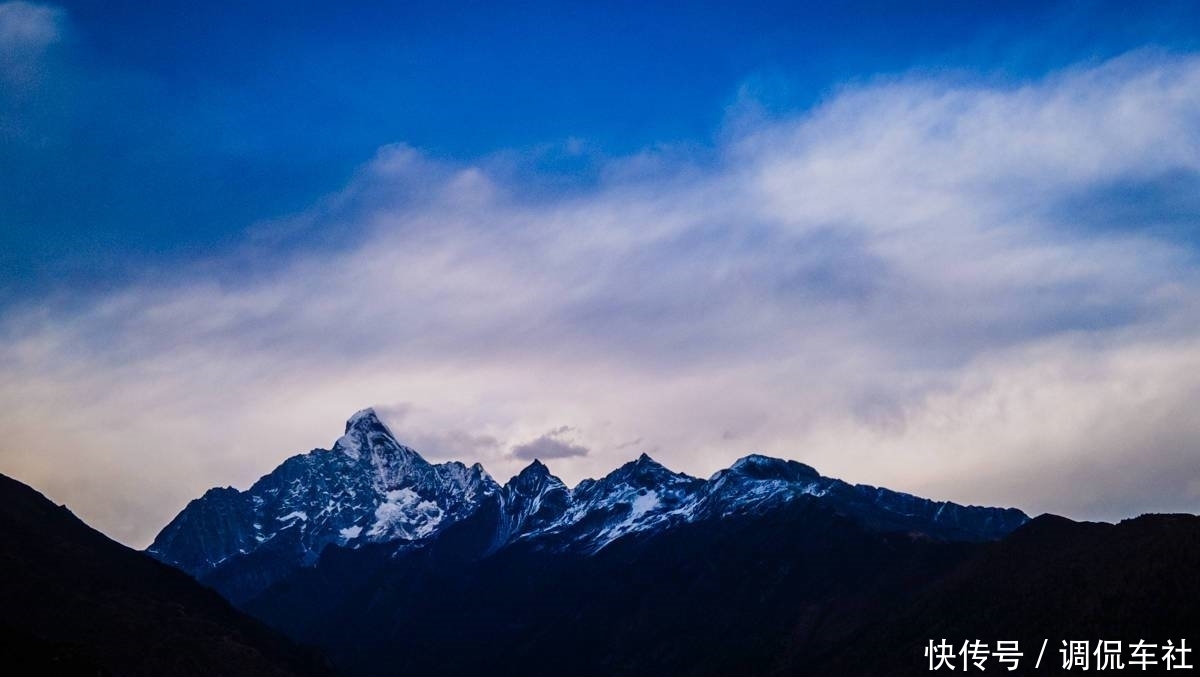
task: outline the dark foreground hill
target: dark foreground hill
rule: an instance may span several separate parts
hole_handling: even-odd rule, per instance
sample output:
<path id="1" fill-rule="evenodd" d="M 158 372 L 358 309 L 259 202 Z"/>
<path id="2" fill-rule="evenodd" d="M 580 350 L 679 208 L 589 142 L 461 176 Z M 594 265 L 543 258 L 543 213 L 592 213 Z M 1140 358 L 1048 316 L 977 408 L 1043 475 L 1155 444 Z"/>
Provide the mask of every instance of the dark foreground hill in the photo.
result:
<path id="1" fill-rule="evenodd" d="M 581 556 L 517 546 L 481 559 L 470 521 L 456 525 L 432 548 L 397 552 L 392 548 L 329 549 L 316 567 L 301 569 L 249 604 L 247 609 L 299 639 L 320 644 L 349 675 L 468 675 L 481 673 L 535 675 L 885 675 L 930 674 L 923 651 L 929 640 L 947 640 L 958 648 L 964 640 L 1017 640 L 1024 653 L 1018 674 L 1059 674 L 1062 640 L 1121 640 L 1126 663 L 1133 642 L 1200 646 L 1200 517 L 1167 515 L 1143 516 L 1117 525 L 1082 523 L 1044 515 L 995 543 L 945 542 L 919 534 L 880 531 L 811 497 L 766 514 L 695 523 L 668 531 L 623 539 L 594 554 Z M 1031 671 L 1044 639 L 1048 645 L 1040 669 Z M 991 659 L 989 672 L 1009 672 Z"/>
<path id="2" fill-rule="evenodd" d="M 1152 515 L 1110 526 L 1042 516 L 997 543 L 948 543 L 917 533 L 884 532 L 837 512 L 816 498 L 804 498 L 768 514 L 705 522 L 621 540 L 588 557 L 517 546 L 481 559 L 470 522 L 461 522 L 429 549 L 399 552 L 381 547 L 327 550 L 317 567 L 302 569 L 249 604 L 247 609 L 300 639 L 320 643 L 349 675 L 563 675 L 915 675 L 929 672 L 923 650 L 929 640 L 947 640 L 957 647 L 965 640 L 1018 640 L 1024 654 L 1019 673 L 1059 673 L 1062 640 L 1121 640 L 1124 661 L 1135 641 L 1200 647 L 1200 516 Z M 1031 671 L 1044 639 L 1048 647 L 1040 670 Z M 1009 672 L 990 659 L 990 672 Z"/>
<path id="3" fill-rule="evenodd" d="M 727 517 L 621 539 L 593 554 L 550 551 L 520 544 L 480 558 L 487 520 L 459 522 L 428 548 L 396 551 L 394 547 L 327 548 L 317 567 L 300 569 L 246 606 L 247 610 L 302 641 L 319 644 L 347 675 L 378 675 L 750 675 L 769 674 L 825 652 L 910 594 L 911 589 L 941 577 L 970 552 L 969 544 L 937 542 L 920 535 L 875 532 L 816 498 L 802 498 L 763 515 Z"/>
<path id="4" fill-rule="evenodd" d="M 317 643 L 350 675 L 468 675 L 481 673 L 535 675 L 882 675 L 929 674 L 923 650 L 929 640 L 1018 640 L 1025 653 L 1020 674 L 1029 674 L 1044 638 L 1049 646 L 1038 674 L 1057 674 L 1062 640 L 1116 640 L 1200 644 L 1200 517 L 1147 516 L 1114 525 L 1080 523 L 1044 515 L 997 543 L 945 542 L 917 533 L 881 531 L 814 498 L 804 498 L 766 514 L 694 523 L 673 530 L 623 539 L 586 557 L 517 546 L 481 559 L 470 521 L 456 525 L 432 548 L 396 552 L 393 548 L 327 549 L 317 567 L 301 569 L 247 605 L 250 611 L 303 641 Z M 1006 672 L 993 659 L 989 672 Z"/>
<path id="5" fill-rule="evenodd" d="M 330 674 L 323 661 L 231 607 L 224 599 L 179 571 L 110 540 L 34 490 L 0 474 L 0 672 L 9 675 L 54 675 L 239 676 L 244 675 L 313 676 Z"/>
<path id="6" fill-rule="evenodd" d="M 1200 517 L 1189 515 L 1147 515 L 1116 524 L 1080 523 L 1045 514 L 1022 527 L 1001 542 L 976 546 L 972 555 L 899 608 L 872 621 L 819 664 L 823 673 L 846 675 L 891 674 L 930 674 L 923 650 L 929 639 L 944 639 L 959 648 L 965 640 L 1017 640 L 1026 655 L 1021 665 L 1032 667 L 1045 640 L 1046 647 L 1042 665 L 1036 674 L 1056 674 L 1061 671 L 1063 641 L 1087 641 L 1093 653 L 1098 641 L 1121 641 L 1123 662 L 1129 663 L 1130 645 L 1139 641 L 1157 646 L 1151 652 L 1157 660 L 1145 668 L 1125 666 L 1130 673 L 1166 672 L 1163 645 L 1169 641 L 1177 648 L 1184 639 L 1193 650 L 1184 660 L 1196 667 L 1200 650 Z M 1090 670 L 1097 669 L 1092 654 Z"/>

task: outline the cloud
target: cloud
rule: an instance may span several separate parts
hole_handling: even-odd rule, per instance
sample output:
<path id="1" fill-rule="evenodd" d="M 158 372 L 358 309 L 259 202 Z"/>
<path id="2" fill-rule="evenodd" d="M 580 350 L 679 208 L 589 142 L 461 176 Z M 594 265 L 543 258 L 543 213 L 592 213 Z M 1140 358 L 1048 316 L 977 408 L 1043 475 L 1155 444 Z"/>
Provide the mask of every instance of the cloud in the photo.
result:
<path id="1" fill-rule="evenodd" d="M 515 445 L 510 452 L 515 459 L 530 460 L 541 459 L 545 460 L 587 456 L 589 448 L 559 439 L 560 436 L 569 432 L 573 429 L 566 426 L 561 426 L 533 440 L 522 444 Z"/>
<path id="2" fill-rule="evenodd" d="M 404 145 L 385 147 L 344 187 L 302 214 L 270 226 L 275 238 L 320 233 L 319 244 L 278 253 L 252 237 L 239 252 L 145 275 L 119 289 L 33 299 L 0 315 L 0 470 L 31 482 L 124 542 L 143 545 L 189 499 L 216 484 L 245 486 L 290 454 L 333 443 L 349 413 L 376 402 L 406 402 L 395 432 L 420 450 L 483 463 L 497 478 L 513 473 L 530 457 L 557 458 L 554 471 L 570 481 L 602 474 L 627 459 L 622 444 L 644 436 L 664 464 L 703 476 L 751 450 L 803 460 L 829 474 L 958 501 L 999 503 L 1090 518 L 1115 518 L 1143 510 L 1196 509 L 1192 406 L 1199 391 L 1200 293 L 1194 224 L 1180 223 L 1178 194 L 1200 170 L 1200 58 L 1146 52 L 1014 84 L 912 75 L 847 86 L 810 111 L 738 124 L 714 149 L 669 148 L 606 161 L 596 182 L 559 192 L 530 188 L 507 152 L 472 163 L 443 162 Z M 1140 199 L 1127 224 L 1104 220 L 1085 197 L 1136 185 Z"/>
<path id="3" fill-rule="evenodd" d="M 5 54 L 28 48 L 41 48 L 60 39 L 60 23 L 62 19 L 62 12 L 58 8 L 17 1 L 0 3 L 0 49 Z"/>
<path id="4" fill-rule="evenodd" d="M 47 48 L 61 40 L 65 18 L 62 11 L 52 7 L 17 1 L 0 3 L 0 81 L 10 91 L 0 96 L 0 104 L 29 88 L 41 75 L 44 69 L 43 56 Z"/>

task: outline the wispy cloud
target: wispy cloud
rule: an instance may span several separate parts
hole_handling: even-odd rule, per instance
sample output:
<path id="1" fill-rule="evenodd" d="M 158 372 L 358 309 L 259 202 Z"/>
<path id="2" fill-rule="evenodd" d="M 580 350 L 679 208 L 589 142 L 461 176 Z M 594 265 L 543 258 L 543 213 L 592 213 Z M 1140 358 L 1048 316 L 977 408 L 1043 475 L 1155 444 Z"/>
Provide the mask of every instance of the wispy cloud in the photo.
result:
<path id="1" fill-rule="evenodd" d="M 18 1 L 0 3 L 0 84 L 10 91 L 0 99 L 0 103 L 10 97 L 14 97 L 40 76 L 43 69 L 41 58 L 46 49 L 61 39 L 64 20 L 64 13 L 57 8 Z"/>
<path id="2" fill-rule="evenodd" d="M 1135 223 L 1100 223 L 1081 197 L 1132 185 L 1178 192 L 1200 173 L 1200 58 L 1141 53 L 1015 85 L 908 76 L 847 88 L 803 115 L 737 124 L 716 150 L 669 149 L 605 162 L 596 185 L 562 193 L 530 190 L 508 162 L 445 163 L 405 146 L 384 147 L 348 186 L 290 222 L 273 224 L 239 253 L 181 270 L 154 272 L 118 291 L 31 302 L 0 317 L 0 470 L 32 482 L 126 542 L 143 544 L 187 500 L 213 484 L 245 485 L 291 453 L 331 443 L 348 414 L 363 406 L 407 402 L 391 420 L 396 433 L 507 476 L 533 455 L 559 458 L 554 470 L 571 481 L 604 472 L 624 460 L 621 444 L 639 438 L 670 466 L 703 476 L 750 450 L 801 459 L 828 473 L 962 501 L 1002 503 L 1087 517 L 1112 517 L 1150 509 L 1196 509 L 1200 495 L 1191 455 L 1200 425 L 1188 413 L 1200 390 L 1196 231 L 1144 227 L 1178 218 L 1178 202 L 1143 199 Z M 325 234 L 321 245 L 278 256 L 261 243 L 298 234 Z M 565 423 L 578 427 L 569 443 L 545 432 Z"/>
<path id="3" fill-rule="evenodd" d="M 60 39 L 60 29 L 63 13 L 57 8 L 20 1 L 0 3 L 0 53 L 7 55 L 19 50 L 31 48 L 41 48 Z"/>

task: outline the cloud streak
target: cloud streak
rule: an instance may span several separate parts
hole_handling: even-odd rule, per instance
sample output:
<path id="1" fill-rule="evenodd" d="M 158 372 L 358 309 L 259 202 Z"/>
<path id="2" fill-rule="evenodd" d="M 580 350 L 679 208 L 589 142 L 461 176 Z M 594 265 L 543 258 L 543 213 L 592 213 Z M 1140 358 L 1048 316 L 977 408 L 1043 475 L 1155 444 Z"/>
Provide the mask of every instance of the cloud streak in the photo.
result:
<path id="1" fill-rule="evenodd" d="M 534 455 L 558 459 L 554 469 L 571 481 L 605 472 L 624 460 L 621 445 L 638 438 L 669 466 L 704 476 L 751 450 L 807 461 L 827 473 L 945 498 L 1109 518 L 1146 510 L 1195 510 L 1200 501 L 1188 407 L 1199 393 L 1196 243 L 1187 228 L 1164 231 L 1143 226 L 1178 217 L 1177 201 L 1142 200 L 1134 223 L 1101 226 L 1079 198 L 1123 186 L 1179 186 L 1200 173 L 1200 58 L 1140 53 L 1016 85 L 911 75 L 846 88 L 803 115 L 734 122 L 716 150 L 665 149 L 605 162 L 597 184 L 557 193 L 530 189 L 505 154 L 469 165 L 436 161 L 405 145 L 382 148 L 347 187 L 286 223 L 270 224 L 271 237 L 319 233 L 321 245 L 278 256 L 252 237 L 239 252 L 179 270 L 157 271 L 116 291 L 33 301 L 0 316 L 0 470 L 36 484 L 125 542 L 143 545 L 186 501 L 213 484 L 244 486 L 289 454 L 332 442 L 349 412 L 376 404 L 401 438 L 426 441 L 440 456 L 480 462 L 502 478 Z M 580 431 L 570 443 L 544 433 L 566 423 Z"/>
<path id="2" fill-rule="evenodd" d="M 6 56 L 25 49 L 40 49 L 59 40 L 62 11 L 55 8 L 21 1 L 0 3 L 0 51 Z"/>
<path id="3" fill-rule="evenodd" d="M 29 90 L 43 74 L 44 69 L 43 60 L 46 50 L 61 39 L 65 21 L 62 11 L 55 8 L 20 1 L 0 3 L 0 84 L 4 85 L 4 91 L 0 93 L 0 139 L 6 139 L 13 133 L 5 127 L 15 126 L 16 121 L 7 119 L 3 114 L 7 108 L 20 103 L 29 96 Z"/>

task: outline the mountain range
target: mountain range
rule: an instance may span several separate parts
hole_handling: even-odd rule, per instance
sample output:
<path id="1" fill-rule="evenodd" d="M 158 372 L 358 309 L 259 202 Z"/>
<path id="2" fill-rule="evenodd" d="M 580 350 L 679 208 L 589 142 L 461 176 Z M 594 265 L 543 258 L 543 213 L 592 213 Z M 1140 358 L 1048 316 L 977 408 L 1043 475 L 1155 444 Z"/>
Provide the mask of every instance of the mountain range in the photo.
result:
<path id="1" fill-rule="evenodd" d="M 929 674 L 925 648 L 932 642 L 1017 640 L 1024 654 L 1017 674 L 1028 674 L 1046 646 L 1041 672 L 1060 675 L 1060 646 L 1075 640 L 1200 646 L 1200 518 L 1189 515 L 1147 515 L 1114 524 L 1076 522 L 1049 514 L 1030 519 L 1018 509 L 963 506 L 824 477 L 805 464 L 752 454 L 705 480 L 672 471 L 644 455 L 595 480 L 568 487 L 537 460 L 501 486 L 478 465 L 429 463 L 395 437 L 370 409 L 354 415 L 332 448 L 293 456 L 244 491 L 217 487 L 190 503 L 142 554 L 115 543 L 22 484 L 0 476 L 0 662 L 10 674 L 127 675 L 169 674 L 382 677 L 406 674 L 439 675 L 767 675 L 851 676 Z"/>
<path id="2" fill-rule="evenodd" d="M 975 542 L 998 539 L 1029 520 L 1021 510 L 964 506 L 824 477 L 808 465 L 757 455 L 747 456 L 706 480 L 669 470 L 645 454 L 597 480 L 588 479 L 570 489 L 537 459 L 501 487 L 479 464 L 429 463 L 412 449 L 400 443 L 372 409 L 364 409 L 348 419 L 344 434 L 328 450 L 320 449 L 289 458 L 245 491 L 216 487 L 192 502 L 159 533 L 147 552 L 209 584 L 236 602 L 247 602 L 296 569 L 315 565 L 327 547 L 356 549 L 385 544 L 395 552 L 430 547 L 456 524 L 486 522 L 479 557 L 489 556 L 521 543 L 539 551 L 591 555 L 624 538 L 673 530 L 689 524 L 771 513 L 806 496 L 878 530 L 920 533 L 936 540 Z"/>

